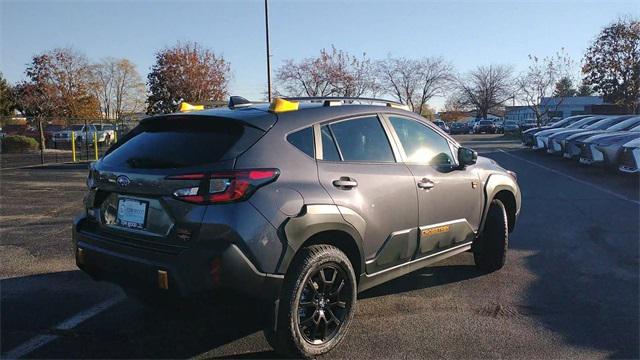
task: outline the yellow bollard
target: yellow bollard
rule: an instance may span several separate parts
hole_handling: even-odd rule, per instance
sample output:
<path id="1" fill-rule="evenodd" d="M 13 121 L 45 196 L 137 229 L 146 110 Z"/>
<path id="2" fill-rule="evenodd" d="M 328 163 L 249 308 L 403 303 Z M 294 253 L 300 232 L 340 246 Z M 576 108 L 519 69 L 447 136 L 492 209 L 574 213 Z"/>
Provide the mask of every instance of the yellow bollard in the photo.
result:
<path id="1" fill-rule="evenodd" d="M 113 143 L 117 143 L 118 139 L 117 130 L 114 130 L 114 136 Z"/>
<path id="2" fill-rule="evenodd" d="M 95 157 L 96 162 L 99 158 L 98 147 L 97 136 L 97 132 L 94 132 L 93 135 L 94 148 L 95 156 Z"/>
<path id="3" fill-rule="evenodd" d="M 75 133 L 73 130 L 71 133 L 71 140 L 72 154 L 72 158 L 73 162 L 76 162 L 76 154 L 75 137 Z"/>

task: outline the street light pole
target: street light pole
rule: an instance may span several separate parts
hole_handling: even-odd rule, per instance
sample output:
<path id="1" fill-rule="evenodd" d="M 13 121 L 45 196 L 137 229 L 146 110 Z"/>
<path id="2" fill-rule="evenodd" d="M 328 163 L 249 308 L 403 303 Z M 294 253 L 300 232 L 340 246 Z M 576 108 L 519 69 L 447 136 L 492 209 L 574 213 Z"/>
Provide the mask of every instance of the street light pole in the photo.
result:
<path id="1" fill-rule="evenodd" d="M 268 6 L 268 0 L 264 0 L 265 16 L 266 38 L 266 49 L 267 71 L 267 76 L 268 88 L 267 93 L 268 97 L 268 101 L 271 102 L 272 98 L 271 72 L 270 57 L 269 34 Z"/>

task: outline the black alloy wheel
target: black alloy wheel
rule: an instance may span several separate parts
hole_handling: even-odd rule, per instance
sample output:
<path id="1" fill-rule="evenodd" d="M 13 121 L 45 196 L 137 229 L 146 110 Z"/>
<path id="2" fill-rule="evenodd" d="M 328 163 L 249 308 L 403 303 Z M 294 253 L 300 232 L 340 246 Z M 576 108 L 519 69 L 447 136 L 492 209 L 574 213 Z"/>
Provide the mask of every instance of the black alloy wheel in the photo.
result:
<path id="1" fill-rule="evenodd" d="M 321 344 L 331 340 L 339 330 L 347 314 L 346 307 L 350 306 L 348 294 L 351 292 L 350 285 L 347 280 L 344 270 L 334 264 L 329 263 L 318 269 L 307 278 L 298 305 L 298 325 L 300 332 L 306 341 L 315 345 Z"/>

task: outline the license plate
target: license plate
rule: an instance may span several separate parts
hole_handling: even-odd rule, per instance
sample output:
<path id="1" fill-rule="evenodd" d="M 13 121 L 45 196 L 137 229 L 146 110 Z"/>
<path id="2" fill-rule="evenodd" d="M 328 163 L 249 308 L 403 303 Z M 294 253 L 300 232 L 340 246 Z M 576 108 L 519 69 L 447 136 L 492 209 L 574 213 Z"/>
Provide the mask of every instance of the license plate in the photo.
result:
<path id="1" fill-rule="evenodd" d="M 121 198 L 118 203 L 117 222 L 119 226 L 135 229 L 144 229 L 146 221 L 146 214 L 149 202 L 126 198 Z"/>

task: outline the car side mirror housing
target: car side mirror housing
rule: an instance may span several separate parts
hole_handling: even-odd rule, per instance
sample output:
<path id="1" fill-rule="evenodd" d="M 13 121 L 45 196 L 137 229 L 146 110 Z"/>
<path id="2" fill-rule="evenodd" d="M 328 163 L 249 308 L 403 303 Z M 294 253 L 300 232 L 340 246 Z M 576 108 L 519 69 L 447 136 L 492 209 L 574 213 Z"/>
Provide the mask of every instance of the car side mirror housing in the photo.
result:
<path id="1" fill-rule="evenodd" d="M 477 152 L 471 149 L 464 147 L 460 147 L 458 150 L 458 160 L 460 167 L 464 167 L 466 166 L 475 164 L 477 161 L 477 156 L 478 156 Z"/>

